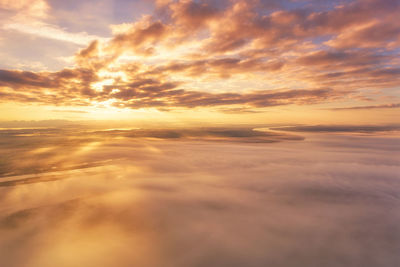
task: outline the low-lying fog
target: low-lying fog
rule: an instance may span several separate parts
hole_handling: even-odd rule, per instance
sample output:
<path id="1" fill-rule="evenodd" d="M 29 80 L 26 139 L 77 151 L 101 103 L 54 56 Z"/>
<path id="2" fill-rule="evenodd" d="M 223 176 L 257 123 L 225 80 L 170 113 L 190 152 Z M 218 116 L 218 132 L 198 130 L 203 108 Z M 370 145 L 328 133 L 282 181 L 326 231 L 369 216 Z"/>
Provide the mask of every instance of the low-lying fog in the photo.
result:
<path id="1" fill-rule="evenodd" d="M 373 134 L 297 132 L 255 131 L 244 129 L 171 130 L 165 131 L 120 130 L 89 132 L 76 132 L 57 129 L 0 130 L 0 266 L 11 267 L 122 267 L 141 266 L 186 267 L 212 266 L 335 267 L 392 267 L 400 265 L 400 137 L 394 134 L 378 133 Z"/>

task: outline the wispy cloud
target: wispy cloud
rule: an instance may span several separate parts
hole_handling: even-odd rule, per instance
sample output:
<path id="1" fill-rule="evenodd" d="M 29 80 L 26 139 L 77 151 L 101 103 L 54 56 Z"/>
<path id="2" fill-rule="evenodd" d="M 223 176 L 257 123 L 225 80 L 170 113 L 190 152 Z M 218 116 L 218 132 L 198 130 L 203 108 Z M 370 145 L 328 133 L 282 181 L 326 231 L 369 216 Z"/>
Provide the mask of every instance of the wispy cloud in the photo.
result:
<path id="1" fill-rule="evenodd" d="M 8 31 L 16 31 L 34 36 L 57 40 L 65 42 L 70 42 L 78 45 L 85 46 L 91 41 L 95 39 L 101 39 L 105 41 L 106 39 L 93 35 L 91 35 L 85 32 L 70 32 L 67 30 L 51 23 L 52 18 L 50 5 L 44 0 L 28 0 L 14 1 L 2 0 L 0 3 L 0 8 L 7 10 L 9 13 L 7 17 L 0 20 L 2 23 L 1 29 Z"/>
<path id="2" fill-rule="evenodd" d="M 396 108 L 400 108 L 400 103 L 393 103 L 389 104 L 374 105 L 364 106 L 360 106 L 346 107 L 336 108 L 332 108 L 332 110 L 352 110 L 377 109 L 387 109 Z"/>
<path id="3" fill-rule="evenodd" d="M 87 34 L 86 32 L 74 33 L 66 31 L 66 30 L 53 25 L 48 24 L 41 22 L 35 22 L 32 26 L 32 23 L 23 23 L 17 22 L 3 25 L 2 29 L 7 30 L 13 30 L 32 35 L 66 42 L 70 42 L 79 45 L 85 46 L 93 40 L 98 39 L 102 39 L 98 36 L 92 35 Z"/>

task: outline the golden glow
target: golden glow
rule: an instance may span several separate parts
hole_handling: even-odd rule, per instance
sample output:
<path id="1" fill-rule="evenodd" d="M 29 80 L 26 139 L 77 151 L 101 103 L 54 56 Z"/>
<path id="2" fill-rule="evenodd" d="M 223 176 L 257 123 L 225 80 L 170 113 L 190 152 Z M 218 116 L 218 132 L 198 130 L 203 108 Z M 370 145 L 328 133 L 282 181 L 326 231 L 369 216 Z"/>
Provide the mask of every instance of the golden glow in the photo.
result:
<path id="1" fill-rule="evenodd" d="M 37 47 L 54 47 L 47 53 L 54 53 L 53 62 L 45 55 L 42 62 L 14 63 L 20 61 L 7 56 L 3 61 L 12 64 L 3 70 L 0 78 L 1 120 L 24 119 L 28 120 L 59 119 L 165 120 L 191 123 L 224 121 L 228 122 L 249 123 L 259 122 L 266 123 L 288 122 L 295 123 L 395 123 L 400 107 L 399 82 L 397 72 L 399 61 L 394 54 L 399 44 L 394 35 L 398 22 L 392 19 L 394 10 L 379 5 L 381 15 L 371 15 L 367 10 L 376 10 L 372 0 L 362 8 L 355 3 L 327 6 L 326 13 L 320 13 L 314 6 L 307 6 L 309 16 L 301 17 L 293 9 L 282 6 L 273 12 L 256 1 L 229 1 L 216 8 L 212 2 L 201 4 L 189 1 L 157 1 L 158 12 L 141 14 L 132 21 L 99 23 L 100 27 L 110 24 L 111 36 L 97 36 L 85 31 L 68 32 L 67 28 L 56 24 L 58 18 L 49 16 L 57 6 L 41 0 L 11 2 L 0 0 L 0 7 L 11 14 L 1 20 L 8 35 L 1 40 L 12 42 L 14 32 L 44 39 L 34 41 Z M 79 44 L 79 46 L 59 56 L 59 46 Z M 322 14 L 328 17 L 344 16 L 337 19 L 321 19 Z M 370 32 L 382 33 L 372 40 Z M 17 56 L 15 52 L 8 51 L 0 54 Z M 357 8 L 361 12 L 357 18 L 352 15 Z M 337 21 L 346 22 L 345 26 L 337 25 Z M 54 39 L 62 41 L 55 46 Z M 17 69 L 25 65 L 26 71 Z M 2 47 L 14 47 L 7 43 Z"/>
<path id="2" fill-rule="evenodd" d="M 0 267 L 118 267 L 331 266 L 400 267 L 400 212 L 400 189 L 400 56 L 400 6 L 397 0 L 222 0 L 98 0 L 94 1 L 32 0 L 0 0 Z"/>
<path id="3" fill-rule="evenodd" d="M 114 83 L 114 79 L 105 79 L 99 82 L 96 82 L 92 84 L 92 88 L 96 90 L 98 92 L 104 91 L 103 90 L 103 86 L 112 85 Z"/>

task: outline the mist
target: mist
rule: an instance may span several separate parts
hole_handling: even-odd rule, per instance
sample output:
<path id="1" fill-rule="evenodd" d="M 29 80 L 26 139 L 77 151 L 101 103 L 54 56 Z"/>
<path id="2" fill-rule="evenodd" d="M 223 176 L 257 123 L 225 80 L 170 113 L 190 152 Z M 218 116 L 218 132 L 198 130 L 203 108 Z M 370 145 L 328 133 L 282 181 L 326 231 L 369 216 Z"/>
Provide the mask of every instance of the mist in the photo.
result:
<path id="1" fill-rule="evenodd" d="M 62 130 L 42 130 L 30 132 L 3 132 L 9 142 L 2 142 L 2 176 L 0 183 L 0 265 L 9 267 L 92 266 L 328 266 L 395 266 L 400 260 L 400 211 L 400 140 L 396 135 L 383 133 L 365 134 L 301 133 L 301 135 L 289 135 L 283 132 L 268 132 L 262 135 L 257 131 L 242 129 L 172 130 L 180 134 L 154 137 L 154 132 L 94 132 L 76 134 Z"/>

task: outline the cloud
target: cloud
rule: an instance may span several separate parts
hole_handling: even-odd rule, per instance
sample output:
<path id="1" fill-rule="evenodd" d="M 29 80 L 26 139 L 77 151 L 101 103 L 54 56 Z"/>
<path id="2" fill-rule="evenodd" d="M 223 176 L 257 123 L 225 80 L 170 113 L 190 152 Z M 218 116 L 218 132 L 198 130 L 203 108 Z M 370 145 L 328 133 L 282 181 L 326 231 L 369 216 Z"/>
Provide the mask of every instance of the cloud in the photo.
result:
<path id="1" fill-rule="evenodd" d="M 4 25 L 1 29 L 11 31 L 19 31 L 19 32 L 40 37 L 52 39 L 65 42 L 70 42 L 77 45 L 81 45 L 85 46 L 93 40 L 96 39 L 103 39 L 98 36 L 88 34 L 84 32 L 78 33 L 74 33 L 68 32 L 56 26 L 40 22 L 30 23 L 21 23 L 17 22 Z"/>
<path id="2" fill-rule="evenodd" d="M 393 103 L 389 104 L 374 105 L 364 106 L 356 106 L 350 107 L 336 108 L 332 108 L 332 110 L 364 110 L 371 109 L 387 109 L 396 108 L 400 108 L 400 103 Z"/>
<path id="3" fill-rule="evenodd" d="M 1 0 L 0 3 L 0 8 L 11 11 L 16 12 L 18 11 L 17 16 L 22 17 L 26 16 L 31 17 L 43 18 L 47 16 L 48 15 L 49 7 L 48 3 L 44 0 L 20 0 L 16 1 L 10 0 Z"/>
<path id="4" fill-rule="evenodd" d="M 176 107 L 185 107 L 189 108 L 213 106 L 240 105 L 246 105 L 254 107 L 264 107 L 284 105 L 295 104 L 304 104 L 317 103 L 336 96 L 334 91 L 327 89 L 320 89 L 316 90 L 289 90 L 272 92 L 270 91 L 260 91 L 246 94 L 228 93 L 215 94 L 191 91 L 177 90 L 170 90 L 165 92 L 155 93 L 150 93 L 158 100 L 146 100 L 146 97 L 142 100 L 138 97 L 134 98 L 133 95 L 128 95 L 133 101 L 123 102 L 116 102 L 115 105 L 122 107 L 140 108 L 141 107 L 161 107 L 165 106 Z M 145 96 L 150 94 L 145 92 Z M 162 96 L 160 99 L 155 97 Z"/>
<path id="5" fill-rule="evenodd" d="M 64 42 L 69 42 L 77 45 L 86 46 L 91 40 L 98 39 L 105 41 L 105 39 L 95 35 L 91 35 L 85 32 L 68 32 L 66 29 L 52 23 L 51 7 L 46 0 L 20 0 L 16 1 L 2 0 L 0 3 L 0 8 L 9 11 L 9 14 L 0 20 L 2 23 L 1 30 L 8 31 L 16 31 L 33 36 L 57 40 Z"/>
<path id="6" fill-rule="evenodd" d="M 37 73 L 26 71 L 16 71 L 0 70 L 0 81 L 2 86 L 9 86 L 16 89 L 17 87 L 22 86 L 39 87 L 43 88 L 50 87 L 53 85 L 51 80 L 45 75 L 42 75 Z"/>
<path id="7" fill-rule="evenodd" d="M 257 91 L 249 93 L 211 93 L 178 89 L 179 83 L 157 81 L 152 79 L 142 79 L 123 82 L 109 86 L 105 85 L 100 88 L 102 90 L 96 90 L 90 87 L 93 82 L 99 80 L 98 76 L 91 69 L 67 69 L 59 72 L 49 73 L 40 73 L 0 70 L 0 82 L 7 91 L 2 92 L 2 100 L 15 99 L 17 90 L 21 100 L 25 97 L 28 103 L 30 97 L 38 100 L 33 102 L 50 104 L 55 103 L 83 103 L 91 101 L 115 100 L 113 105 L 117 107 L 141 108 L 146 107 L 184 107 L 188 108 L 212 106 L 235 105 L 248 105 L 254 107 L 263 107 L 294 104 L 303 104 L 318 103 L 341 95 L 330 89 Z M 44 87 L 50 90 L 44 91 Z M 56 91 L 51 89 L 57 87 Z"/>
<path id="8" fill-rule="evenodd" d="M 152 46 L 161 41 L 166 35 L 167 30 L 167 26 L 160 21 L 153 21 L 151 17 L 144 17 L 143 19 L 137 22 L 132 24 L 124 33 L 120 33 L 115 36 L 110 42 L 110 48 L 117 53 L 122 53 L 119 51 L 128 51 L 132 50 L 136 53 L 147 55 L 151 55 L 153 52 L 153 48 Z"/>
<path id="9" fill-rule="evenodd" d="M 167 140 L 103 139 L 100 144 L 81 143 L 75 147 L 72 141 L 81 136 L 75 132 L 69 135 L 70 143 L 49 143 L 39 138 L 29 143 L 31 155 L 54 163 L 75 160 L 82 163 L 89 159 L 103 160 L 109 158 L 117 159 L 89 168 L 39 173 L 29 176 L 2 177 L 0 189 L 0 264 L 7 267 L 28 266 L 76 266 L 83 263 L 87 266 L 186 266 L 336 266 L 339 261 L 348 266 L 395 266 L 400 259 L 395 248 L 400 241 L 399 213 L 399 191 L 399 146 L 398 137 L 383 135 L 368 136 L 336 135 L 315 135 L 300 142 L 283 142 L 271 144 L 254 144 L 223 142 L 202 142 Z M 22 143 L 12 143 L 14 149 L 6 150 L 7 158 L 17 158 L 27 146 Z M 35 160 L 39 165 L 44 160 Z M 59 146 L 52 150 L 54 144 Z"/>
<path id="10" fill-rule="evenodd" d="M 56 112 L 67 113 L 78 113 L 82 114 L 84 113 L 88 113 L 87 111 L 77 110 L 52 110 L 52 112 Z"/>
<path id="11" fill-rule="evenodd" d="M 247 127 L 174 128 L 164 129 L 116 129 L 104 130 L 104 124 L 102 127 L 91 125 L 82 126 L 63 121 L 45 121 L 41 123 L 33 122 L 27 123 L 20 122 L 8 123 L 7 127 L 19 126 L 19 128 L 0 129 L 1 140 L 0 145 L 0 152 L 13 151 L 12 155 L 18 155 L 18 157 L 11 156 L 0 161 L 0 177 L 19 175 L 23 175 L 90 168 L 103 165 L 124 156 L 109 155 L 101 158 L 92 155 L 91 151 L 96 149 L 108 140 L 128 139 L 146 142 L 146 140 L 167 140 L 179 142 L 184 141 L 194 141 L 201 142 L 210 141 L 244 143 L 269 143 L 280 142 L 289 140 L 300 141 L 304 139 L 302 136 L 268 131 L 261 131 Z M 17 184 L 40 182 L 43 180 L 30 176 L 25 179 L 18 180 Z M 0 182 L 0 186 L 16 185 L 12 182 Z M 60 150 L 64 151 L 64 155 L 58 154 Z M 62 111 L 66 112 L 78 112 L 76 111 Z M 35 127 L 42 126 L 40 129 Z M 30 128 L 21 128 L 23 126 Z M 37 162 L 40 157 L 40 163 Z"/>
<path id="12" fill-rule="evenodd" d="M 374 54 L 364 53 L 364 51 L 356 52 L 334 51 L 333 52 L 327 51 L 316 51 L 298 58 L 298 62 L 305 65 L 309 66 L 316 65 L 330 65 L 330 67 L 335 66 L 333 65 L 339 64 L 343 67 L 350 66 L 360 66 L 358 65 L 364 66 L 367 64 L 376 64 L 380 63 L 380 61 L 384 60 L 384 57 L 379 55 Z"/>
<path id="13" fill-rule="evenodd" d="M 246 108 L 221 108 L 223 109 L 219 109 L 219 111 L 224 113 L 231 114 L 238 114 L 255 113 L 259 113 L 263 112 L 258 110 Z"/>
<path id="14" fill-rule="evenodd" d="M 114 36 L 108 40 L 93 41 L 86 47 L 78 51 L 75 56 L 75 66 L 54 72 L 20 72 L 13 70 L 3 70 L 0 79 L 2 97 L 5 102 L 11 99 L 29 102 L 29 99 L 43 99 L 42 103 L 62 105 L 88 105 L 107 101 L 116 107 L 173 109 L 177 107 L 190 108 L 220 106 L 231 106 L 237 110 L 246 106 L 254 108 L 293 104 L 300 105 L 330 102 L 344 97 L 351 98 L 364 94 L 379 100 L 385 90 L 399 85 L 399 63 L 396 59 L 397 55 L 399 25 L 395 19 L 399 6 L 396 1 L 387 1 L 365 0 L 327 4 L 313 2 L 314 5 L 258 1 L 168 1 L 158 2 L 155 12 L 136 21 L 112 26 Z M 246 80 L 249 86 L 242 86 Z"/>
<path id="15" fill-rule="evenodd" d="M 337 36 L 337 38 L 326 42 L 326 44 L 339 49 L 346 49 L 354 47 L 359 47 L 374 48 L 398 46 L 395 42 L 399 42 L 400 30 L 400 25 L 395 22 L 385 23 L 374 21 L 365 25 L 361 25 L 359 28 L 345 31 Z"/>
<path id="16" fill-rule="evenodd" d="M 330 133 L 328 132 L 358 133 L 370 133 L 381 132 L 400 131 L 400 125 L 364 125 L 366 126 L 360 125 L 310 125 L 312 126 L 307 125 L 305 126 L 298 126 L 278 127 L 274 127 L 270 129 L 275 130 L 289 131 L 300 132 L 325 132 Z"/>
<path id="17" fill-rule="evenodd" d="M 184 30 L 188 30 L 195 31 L 204 26 L 212 20 L 217 18 L 220 15 L 222 15 L 220 10 L 216 7 L 213 6 L 213 3 L 202 2 L 186 1 L 178 1 L 167 6 L 171 12 L 171 17 L 175 24 L 176 23 L 178 27 L 182 27 Z"/>

